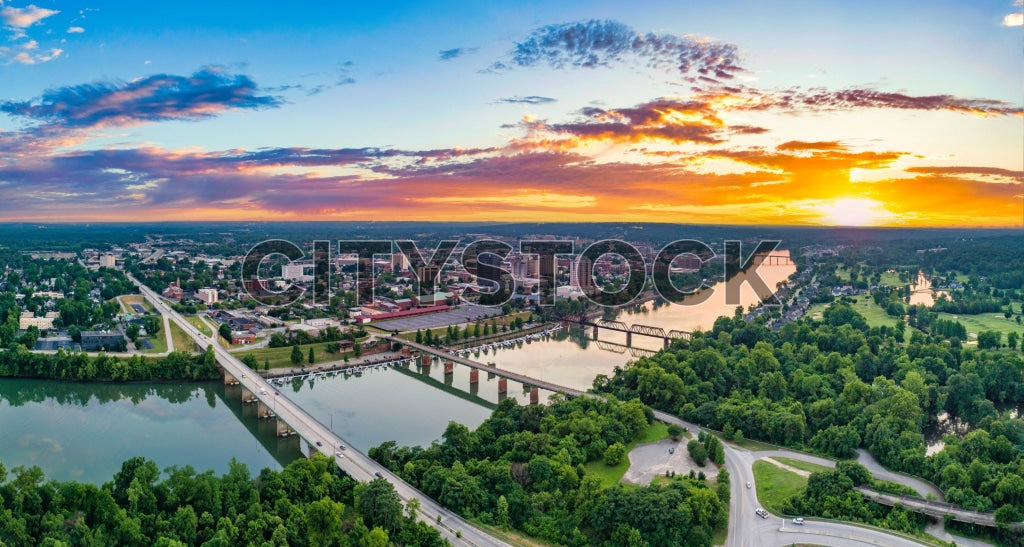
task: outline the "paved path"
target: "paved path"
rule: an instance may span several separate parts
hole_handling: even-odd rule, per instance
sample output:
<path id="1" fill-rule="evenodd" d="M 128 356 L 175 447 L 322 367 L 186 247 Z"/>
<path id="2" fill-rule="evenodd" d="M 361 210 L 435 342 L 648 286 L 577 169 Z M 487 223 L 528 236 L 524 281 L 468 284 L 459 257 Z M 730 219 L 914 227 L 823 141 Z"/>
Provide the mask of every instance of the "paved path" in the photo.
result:
<path id="1" fill-rule="evenodd" d="M 476 528 L 453 512 L 445 508 L 350 445 L 294 402 L 277 392 L 273 386 L 221 346 L 215 338 L 207 337 L 179 314 L 171 309 L 158 295 L 129 274 L 128 279 L 134 282 L 151 302 L 203 346 L 212 347 L 219 364 L 247 390 L 271 410 L 303 439 L 335 460 L 338 465 L 356 481 L 369 481 L 379 476 L 391 482 L 402 501 L 407 503 L 409 499 L 416 498 L 421 502 L 421 516 L 425 522 L 439 530 L 442 535 L 454 545 L 487 546 L 502 546 L 509 545 Z M 342 458 L 332 456 L 339 446 L 347 446 Z M 436 521 L 440 515 L 441 523 Z"/>

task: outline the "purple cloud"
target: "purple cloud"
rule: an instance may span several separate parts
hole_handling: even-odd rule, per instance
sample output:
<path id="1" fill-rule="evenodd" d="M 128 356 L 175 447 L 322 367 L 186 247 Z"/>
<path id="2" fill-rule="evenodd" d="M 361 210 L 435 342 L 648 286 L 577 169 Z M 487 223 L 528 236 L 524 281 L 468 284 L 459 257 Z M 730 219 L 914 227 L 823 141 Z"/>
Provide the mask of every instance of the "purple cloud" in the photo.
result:
<path id="1" fill-rule="evenodd" d="M 247 75 L 229 74 L 216 67 L 206 67 L 189 76 L 160 74 L 129 82 L 102 82 L 57 88 L 45 91 L 42 96 L 32 101 L 7 101 L 0 104 L 0 112 L 28 118 L 49 124 L 73 128 L 135 125 L 139 123 L 169 120 L 198 120 L 212 117 L 228 110 L 270 108 L 280 106 L 281 100 L 273 96 L 260 94 L 258 86 Z"/>

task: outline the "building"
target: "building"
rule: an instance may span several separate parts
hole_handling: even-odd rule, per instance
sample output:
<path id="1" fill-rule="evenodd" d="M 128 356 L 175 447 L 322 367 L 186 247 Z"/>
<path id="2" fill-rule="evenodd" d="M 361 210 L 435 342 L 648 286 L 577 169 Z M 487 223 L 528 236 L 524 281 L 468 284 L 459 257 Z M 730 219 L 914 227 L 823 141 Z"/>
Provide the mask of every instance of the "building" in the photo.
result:
<path id="1" fill-rule="evenodd" d="M 37 291 L 32 293 L 32 297 L 40 297 L 45 299 L 52 300 L 63 299 L 65 295 L 61 292 L 53 291 Z"/>
<path id="2" fill-rule="evenodd" d="M 26 311 L 21 313 L 19 320 L 19 329 L 24 330 L 28 329 L 30 326 L 34 326 L 41 331 L 53 329 L 53 321 L 60 316 L 59 312 L 47 312 L 44 317 L 35 317 L 32 311 Z"/>
<path id="3" fill-rule="evenodd" d="M 457 296 L 450 292 L 438 292 L 433 294 L 423 295 L 417 298 L 416 301 L 418 307 L 431 307 L 452 304 L 457 301 Z"/>
<path id="4" fill-rule="evenodd" d="M 163 296 L 171 300 L 180 300 L 184 295 L 184 291 L 179 287 L 179 282 L 171 282 L 169 285 L 162 293 Z"/>
<path id="5" fill-rule="evenodd" d="M 196 298 L 208 305 L 211 305 L 218 302 L 218 293 L 217 289 L 209 288 L 202 288 L 197 290 L 196 294 Z"/>
<path id="6" fill-rule="evenodd" d="M 247 331 L 233 331 L 232 334 L 231 344 L 247 344 L 252 343 L 256 341 L 256 335 L 251 332 Z"/>
<path id="7" fill-rule="evenodd" d="M 312 282 L 314 277 L 313 275 L 314 265 L 310 263 L 297 262 L 288 264 L 282 266 L 282 278 L 292 281 L 307 283 Z"/>
<path id="8" fill-rule="evenodd" d="M 119 332 L 113 331 L 83 331 L 81 334 L 81 346 L 83 350 L 88 351 L 111 350 L 120 350 L 125 342 L 124 336 Z"/>
<path id="9" fill-rule="evenodd" d="M 99 267 L 115 268 L 116 261 L 114 255 L 109 253 L 105 253 L 99 257 Z"/>

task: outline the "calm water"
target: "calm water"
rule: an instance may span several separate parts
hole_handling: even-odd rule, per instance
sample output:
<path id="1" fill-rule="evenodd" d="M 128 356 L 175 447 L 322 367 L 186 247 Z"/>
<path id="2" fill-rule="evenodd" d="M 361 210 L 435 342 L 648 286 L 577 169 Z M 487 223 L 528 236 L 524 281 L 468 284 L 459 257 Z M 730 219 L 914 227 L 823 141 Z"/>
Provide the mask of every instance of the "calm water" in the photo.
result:
<path id="1" fill-rule="evenodd" d="M 124 460 L 137 455 L 152 459 L 162 468 L 172 465 L 191 465 L 198 470 L 226 471 L 229 460 L 234 457 L 256 471 L 266 466 L 277 468 L 299 455 L 297 442 L 279 444 L 273 435 L 259 436 L 256 421 L 247 424 L 240 420 L 241 404 L 225 400 L 225 387 L 217 383 L 188 384 L 130 385 L 62 383 L 38 380 L 0 379 L 0 459 L 8 469 L 20 465 L 39 465 L 49 478 L 99 483 L 110 480 Z"/>
<path id="2" fill-rule="evenodd" d="M 932 289 L 930 278 L 924 276 L 923 272 L 919 272 L 916 282 L 910 285 L 911 292 L 910 297 L 909 304 L 914 305 L 923 305 L 931 307 L 939 296 L 948 295 L 948 291 L 936 290 Z"/>
<path id="3" fill-rule="evenodd" d="M 277 439 L 272 421 L 255 419 L 255 406 L 241 404 L 238 387 L 225 387 L 219 383 L 107 385 L 0 379 L 0 459 L 8 469 L 20 465 L 39 465 L 49 477 L 98 483 L 110 480 L 125 459 L 139 455 L 155 460 L 160 467 L 188 464 L 201 471 L 225 472 L 232 456 L 255 472 L 264 467 L 278 468 L 303 454 L 298 438 Z M 474 428 L 484 420 L 499 400 L 498 379 L 481 372 L 479 384 L 471 385 L 469 368 L 458 366 L 447 376 L 439 360 L 427 368 L 416 366 L 372 370 L 346 376 L 342 374 L 287 382 L 278 388 L 357 448 L 364 450 L 391 439 L 403 445 L 427 445 L 440 438 L 450 419 Z M 596 342 L 591 336 L 562 330 L 549 338 L 472 355 L 475 360 L 578 389 L 588 389 L 598 374 L 608 374 L 639 355 L 626 346 L 625 334 L 602 329 Z M 737 305 L 725 303 L 724 284 L 716 284 L 710 299 L 695 306 L 663 305 L 654 310 L 650 303 L 618 317 L 623 323 L 657 326 L 667 330 L 709 329 L 720 315 L 732 315 Z M 795 267 L 762 265 L 760 274 L 770 288 L 793 273 Z M 632 348 L 661 349 L 663 340 L 634 334 Z M 507 396 L 527 405 L 530 398 L 519 383 L 509 382 Z M 750 286 L 743 284 L 740 305 L 746 307 L 758 300 Z"/>

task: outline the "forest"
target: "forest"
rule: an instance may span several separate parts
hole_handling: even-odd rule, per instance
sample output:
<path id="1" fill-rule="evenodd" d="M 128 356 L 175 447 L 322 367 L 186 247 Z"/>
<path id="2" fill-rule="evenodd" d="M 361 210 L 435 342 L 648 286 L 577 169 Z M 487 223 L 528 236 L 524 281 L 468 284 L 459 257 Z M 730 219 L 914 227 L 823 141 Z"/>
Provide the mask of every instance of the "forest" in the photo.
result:
<path id="1" fill-rule="evenodd" d="M 149 358 L 138 355 L 126 358 L 109 356 L 102 353 L 92 357 L 84 352 L 67 352 L 61 349 L 54 354 L 34 353 L 20 346 L 0 352 L 0 377 L 38 378 L 74 381 L 125 381 L 180 380 L 200 381 L 220 378 L 212 348 L 201 354 L 193 354 L 185 352 L 172 352 L 161 358 Z"/>
<path id="2" fill-rule="evenodd" d="M 695 334 L 690 341 L 676 341 L 672 347 L 595 380 L 595 390 L 624 399 L 638 397 L 642 402 L 721 432 L 728 440 L 739 435 L 840 458 L 854 457 L 856 449 L 866 449 L 888 468 L 923 477 L 940 486 L 948 502 L 983 511 L 995 511 L 998 522 L 1024 520 L 1024 422 L 1014 412 L 1024 401 L 1024 361 L 1017 350 L 1006 348 L 985 350 L 914 331 L 907 345 L 898 329 L 871 326 L 849 305 L 839 302 L 828 307 L 820 321 L 805 318 L 785 325 L 777 332 L 756 323 L 747 323 L 738 318 L 719 317 L 711 331 Z M 960 426 L 961 435 L 946 434 L 943 449 L 926 456 L 925 430 L 938 427 L 940 418 Z M 805 507 L 823 507 L 821 498 Z"/>
<path id="3" fill-rule="evenodd" d="M 513 529 L 553 543 L 578 546 L 594 545 L 709 546 L 714 529 L 726 526 L 728 515 L 728 473 L 721 471 L 716 483 L 680 476 L 664 485 L 641 487 L 621 484 L 604 489 L 599 478 L 586 474 L 585 463 L 606 459 L 610 447 L 623 445 L 643 434 L 651 419 L 649 411 L 640 401 L 617 402 L 585 397 L 567 400 L 556 394 L 548 405 L 519 406 L 514 399 L 505 399 L 485 422 L 472 431 L 462 425 L 450 422 L 440 442 L 427 447 L 398 447 L 392 442 L 371 449 L 369 455 L 434 499 L 462 515 L 502 529 Z"/>
<path id="4" fill-rule="evenodd" d="M 40 545 L 52 547 L 68 545 L 110 545 L 175 547 L 191 545 L 222 547 L 237 545 L 276 546 L 440 546 L 448 544 L 435 529 L 415 519 L 417 499 L 404 506 L 390 483 L 382 479 L 360 484 L 348 477 L 328 458 L 317 454 L 311 459 L 298 459 L 279 472 L 266 468 L 253 478 L 246 466 L 232 460 L 227 473 L 219 477 L 212 472 L 198 473 L 190 466 L 165 468 L 163 481 L 156 462 L 137 457 L 124 462 L 111 481 L 100 486 L 75 482 L 46 481 L 39 467 L 17 467 L 9 474 L 0 463 L 0 545 Z"/>

